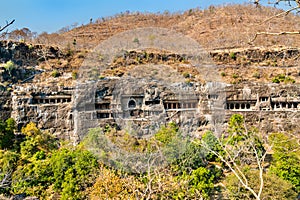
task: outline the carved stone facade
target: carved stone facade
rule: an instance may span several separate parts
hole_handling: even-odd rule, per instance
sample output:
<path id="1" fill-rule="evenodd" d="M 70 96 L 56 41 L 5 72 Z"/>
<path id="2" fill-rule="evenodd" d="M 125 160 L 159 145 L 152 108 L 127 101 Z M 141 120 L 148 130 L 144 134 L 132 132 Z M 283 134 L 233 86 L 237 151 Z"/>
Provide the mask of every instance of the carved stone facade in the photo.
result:
<path id="1" fill-rule="evenodd" d="M 57 85 L 64 85 L 57 79 L 52 79 L 46 76 L 37 78 L 35 76 L 44 72 L 37 67 L 44 59 L 52 60 L 67 58 L 58 48 L 48 47 L 37 45 L 32 46 L 22 43 L 0 42 L 0 49 L 1 55 L 0 62 L 4 63 L 12 59 L 19 67 L 13 75 L 14 79 L 2 67 L 0 73 L 0 82 L 8 81 L 9 88 L 4 85 L 0 87 L 0 119 L 15 118 L 19 128 L 31 121 L 36 122 L 41 129 L 47 130 L 61 138 L 77 141 L 82 139 L 88 129 L 97 126 L 114 125 L 122 127 L 130 123 L 132 129 L 140 130 L 144 134 L 151 134 L 161 125 L 173 121 L 181 127 L 183 132 L 202 132 L 206 130 L 221 130 L 226 128 L 226 122 L 233 113 L 240 113 L 244 115 L 248 123 L 254 125 L 265 133 L 280 131 L 292 131 L 299 134 L 300 118 L 300 84 L 276 84 L 252 83 L 246 80 L 238 84 L 228 84 L 208 83 L 204 85 L 200 83 L 178 83 L 175 88 L 167 88 L 158 83 L 150 83 L 137 87 L 116 89 L 118 77 L 108 77 L 96 83 L 91 83 L 81 88 L 71 78 L 65 81 L 74 86 L 69 88 Z M 277 58 L 286 62 L 285 58 L 293 58 L 299 55 L 299 49 L 276 49 L 270 52 L 259 48 L 235 51 L 235 56 L 245 56 L 246 61 L 261 63 L 272 58 Z M 174 59 L 177 55 L 173 54 L 165 59 L 155 54 L 150 54 L 146 60 L 141 57 L 144 53 L 129 52 L 129 59 L 143 63 L 147 61 L 160 62 L 173 60 L 180 61 L 181 57 Z M 244 70 L 249 70 L 250 66 L 244 68 L 238 61 L 230 58 L 230 54 L 222 51 L 216 51 L 210 53 L 215 62 L 227 63 L 237 66 Z M 290 68 L 295 78 L 298 65 Z M 276 70 L 284 69 L 277 66 Z M 132 80 L 133 87 L 136 80 Z M 276 69 L 268 66 L 267 69 Z"/>
<path id="2" fill-rule="evenodd" d="M 18 125 L 19 129 L 31 121 L 36 122 L 41 129 L 46 130 L 65 139 L 70 139 L 70 133 L 72 133 L 74 124 L 73 125 L 72 112 L 72 90 L 69 90 L 69 88 L 46 88 L 26 87 L 16 86 L 11 94 L 11 117 L 15 119 Z"/>
<path id="3" fill-rule="evenodd" d="M 41 129 L 47 130 L 63 138 L 75 141 L 81 140 L 84 136 L 87 129 L 99 126 L 104 126 L 107 124 L 123 127 L 126 123 L 130 122 L 133 129 L 142 130 L 143 134 L 150 134 L 151 126 L 154 132 L 161 125 L 172 121 L 180 125 L 184 131 L 189 132 L 203 131 L 211 129 L 214 122 L 214 117 L 220 117 L 219 122 L 223 128 L 230 116 L 235 113 L 240 113 L 244 115 L 247 122 L 258 127 L 264 132 L 289 131 L 298 131 L 300 119 L 300 89 L 299 85 L 262 84 L 249 84 L 227 85 L 220 89 L 223 91 L 212 90 L 206 85 L 187 84 L 179 87 L 187 87 L 186 92 L 182 92 L 177 94 L 158 85 L 149 85 L 134 91 L 129 92 L 115 93 L 113 89 L 114 85 L 114 80 L 107 79 L 99 82 L 92 92 L 93 98 L 90 98 L 81 105 L 85 105 L 85 109 L 77 109 L 80 107 L 75 102 L 76 95 L 79 95 L 74 88 L 55 87 L 49 88 L 24 87 L 16 86 L 10 97 L 6 96 L 7 103 L 11 101 L 11 108 L 1 103 L 1 115 L 7 116 L 9 111 L 12 117 L 16 119 L 19 128 L 31 121 L 36 122 Z"/>

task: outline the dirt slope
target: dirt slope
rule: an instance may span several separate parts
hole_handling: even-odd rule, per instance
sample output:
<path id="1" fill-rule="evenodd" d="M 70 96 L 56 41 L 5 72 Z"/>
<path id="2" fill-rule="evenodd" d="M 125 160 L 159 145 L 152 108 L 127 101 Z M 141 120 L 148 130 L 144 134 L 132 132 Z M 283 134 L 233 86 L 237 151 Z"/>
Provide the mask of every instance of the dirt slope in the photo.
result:
<path id="1" fill-rule="evenodd" d="M 253 43 L 249 44 L 249 42 L 254 36 L 256 32 L 261 31 L 275 32 L 288 31 L 300 31 L 300 17 L 292 14 L 265 22 L 264 21 L 277 13 L 281 12 L 281 10 L 269 7 L 263 7 L 257 8 L 251 5 L 228 5 L 219 7 L 211 7 L 206 10 L 192 9 L 182 13 L 168 14 L 145 14 L 139 13 L 118 15 L 107 19 L 100 19 L 93 23 L 76 28 L 62 34 L 65 42 L 73 43 L 71 42 L 76 39 L 78 47 L 91 47 L 113 35 L 126 30 L 143 27 L 163 27 L 175 30 L 189 36 L 197 41 L 208 50 L 215 49 L 238 47 L 261 46 L 300 46 L 300 35 L 288 36 L 259 36 Z"/>

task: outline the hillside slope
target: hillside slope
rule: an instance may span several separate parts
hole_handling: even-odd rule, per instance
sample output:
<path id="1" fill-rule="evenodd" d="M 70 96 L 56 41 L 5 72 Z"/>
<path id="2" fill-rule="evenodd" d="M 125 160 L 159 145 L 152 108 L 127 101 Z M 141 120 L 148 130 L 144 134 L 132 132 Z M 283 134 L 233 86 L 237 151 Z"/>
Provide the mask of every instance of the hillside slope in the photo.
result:
<path id="1" fill-rule="evenodd" d="M 85 47 L 92 47 L 113 35 L 121 32 L 127 30 L 144 27 L 162 27 L 172 29 L 191 37 L 208 50 L 215 49 L 237 47 L 262 46 L 272 46 L 276 45 L 291 46 L 300 46 L 299 35 L 289 36 L 259 36 L 253 43 L 249 44 L 249 41 L 252 40 L 256 32 L 264 31 L 269 32 L 296 31 L 300 30 L 300 17 L 291 14 L 264 22 L 265 20 L 282 11 L 271 7 L 263 7 L 257 8 L 251 5 L 229 5 L 218 7 L 211 7 L 205 10 L 192 9 L 181 14 L 179 13 L 150 14 L 146 13 L 121 14 L 111 18 L 98 20 L 94 23 L 82 26 L 62 34 L 63 38 L 71 43 L 76 38 L 78 46 Z"/>

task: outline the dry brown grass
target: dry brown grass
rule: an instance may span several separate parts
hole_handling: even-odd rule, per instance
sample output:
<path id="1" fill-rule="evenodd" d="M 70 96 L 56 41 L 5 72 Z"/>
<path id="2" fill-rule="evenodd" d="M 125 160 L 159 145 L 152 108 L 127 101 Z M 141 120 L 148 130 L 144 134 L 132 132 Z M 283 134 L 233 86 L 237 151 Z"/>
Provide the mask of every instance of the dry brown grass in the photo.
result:
<path id="1" fill-rule="evenodd" d="M 180 14 L 144 14 L 140 13 L 132 14 L 126 14 L 113 17 L 73 29 L 58 36 L 56 33 L 51 40 L 48 36 L 47 41 L 49 44 L 61 46 L 66 49 L 66 53 L 70 48 L 76 53 L 64 60 L 59 61 L 54 59 L 50 64 L 49 72 L 55 67 L 66 72 L 70 72 L 79 68 L 85 56 L 90 50 L 101 42 L 116 34 L 137 28 L 148 27 L 162 27 L 177 31 L 196 40 L 201 45 L 210 52 L 220 51 L 222 55 L 233 51 L 237 51 L 237 59 L 213 59 L 218 65 L 218 69 L 221 79 L 225 82 L 230 83 L 253 82 L 261 82 L 270 83 L 275 76 L 283 74 L 292 78 L 298 83 L 300 82 L 299 55 L 286 59 L 279 56 L 257 61 L 248 56 L 242 55 L 238 52 L 248 51 L 254 48 L 264 51 L 271 49 L 275 51 L 282 46 L 285 49 L 291 47 L 300 48 L 300 35 L 267 36 L 261 35 L 251 44 L 249 43 L 258 31 L 272 32 L 293 31 L 300 30 L 300 17 L 295 15 L 291 14 L 262 23 L 267 19 L 283 11 L 270 7 L 257 7 L 248 4 L 244 5 L 231 5 L 216 7 L 211 7 L 205 10 L 193 9 Z M 120 75 L 125 73 L 125 68 L 121 66 L 112 72 Z M 181 73 L 187 72 L 194 74 L 183 68 Z M 76 45 L 72 45 L 75 38 L 76 40 Z M 85 49 L 88 51 L 81 51 Z"/>
<path id="2" fill-rule="evenodd" d="M 205 10 L 200 10 L 196 9 L 187 11 L 182 14 L 130 14 L 119 16 L 100 22 L 83 26 L 62 34 L 65 42 L 72 43 L 73 39 L 77 40 L 78 47 L 84 47 L 88 48 L 94 46 L 113 35 L 127 30 L 144 27 L 162 27 L 172 29 L 182 33 L 198 41 L 202 46 L 208 50 L 215 49 L 236 47 L 263 46 L 300 46 L 300 35 L 288 36 L 260 36 L 251 44 L 247 44 L 254 36 L 256 32 L 261 31 L 275 32 L 284 31 L 295 31 L 300 29 L 300 17 L 292 14 L 263 23 L 262 22 L 275 14 L 281 12 L 281 10 L 269 7 L 264 7 L 258 8 L 248 5 L 231 5 L 216 7 L 211 7 Z"/>

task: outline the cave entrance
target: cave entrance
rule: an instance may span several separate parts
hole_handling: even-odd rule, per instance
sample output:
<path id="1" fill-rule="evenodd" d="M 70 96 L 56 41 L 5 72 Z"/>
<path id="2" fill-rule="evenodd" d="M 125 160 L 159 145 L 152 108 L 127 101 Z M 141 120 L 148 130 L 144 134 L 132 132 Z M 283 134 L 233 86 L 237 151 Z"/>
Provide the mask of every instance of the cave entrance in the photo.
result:
<path id="1" fill-rule="evenodd" d="M 136 101 L 132 99 L 130 99 L 128 103 L 128 108 L 136 108 Z"/>

